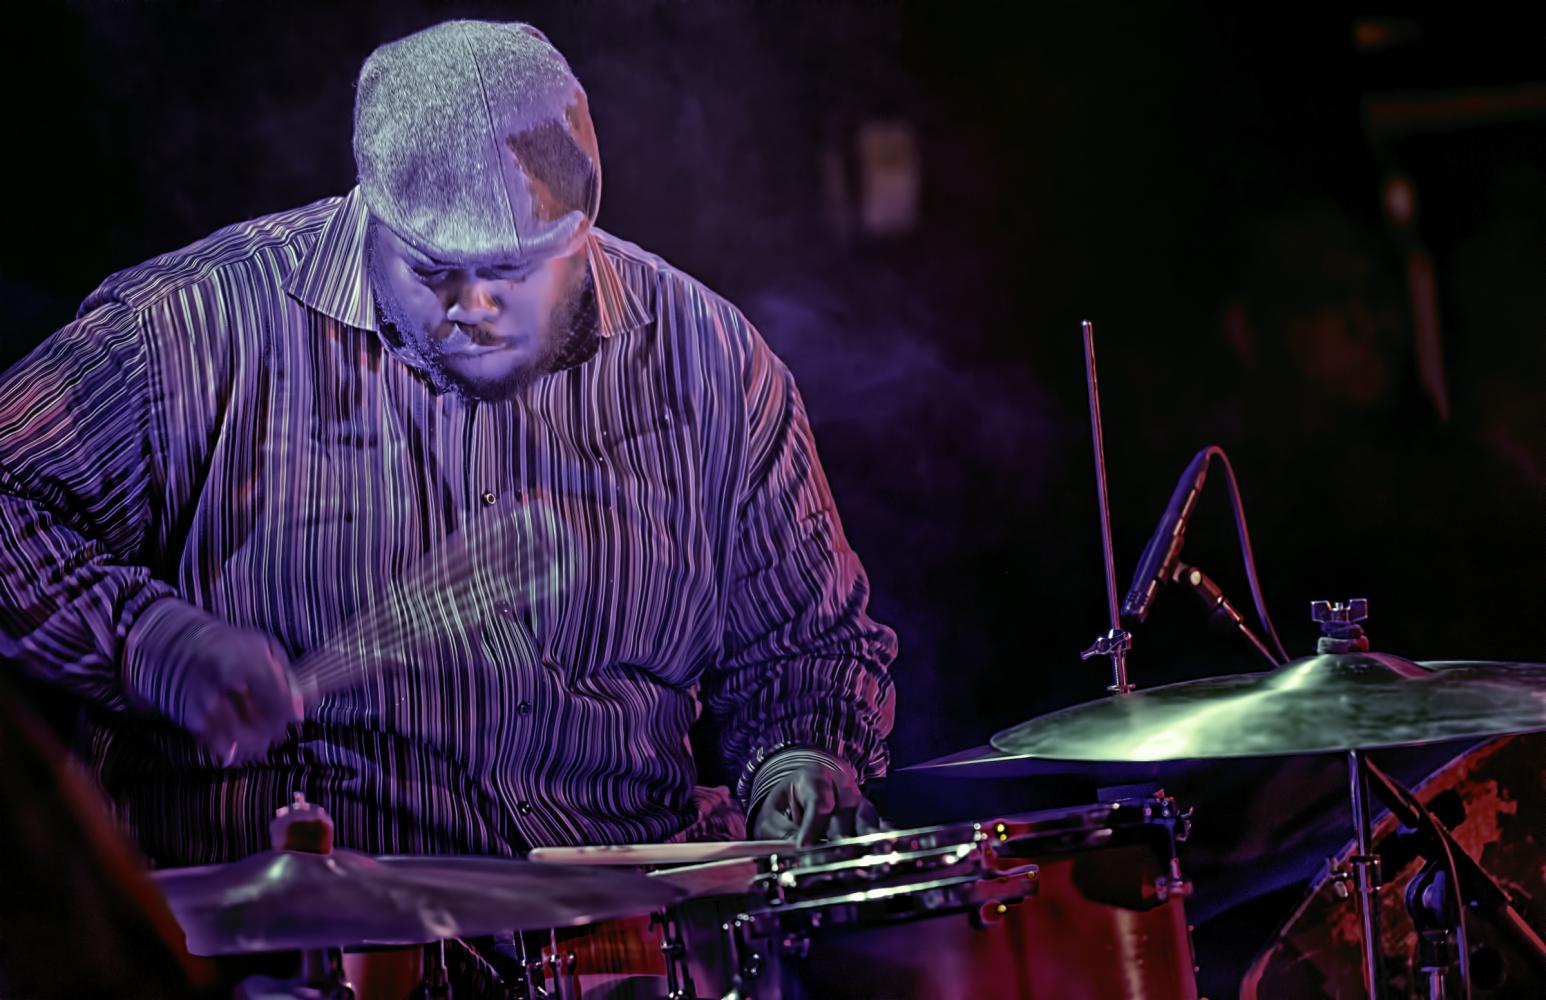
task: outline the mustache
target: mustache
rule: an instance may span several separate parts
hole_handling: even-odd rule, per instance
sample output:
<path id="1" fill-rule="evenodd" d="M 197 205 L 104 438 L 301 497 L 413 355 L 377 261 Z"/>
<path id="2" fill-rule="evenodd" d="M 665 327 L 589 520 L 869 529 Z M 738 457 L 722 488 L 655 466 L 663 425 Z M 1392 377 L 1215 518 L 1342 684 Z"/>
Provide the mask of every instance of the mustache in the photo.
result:
<path id="1" fill-rule="evenodd" d="M 509 346 L 509 341 L 480 326 L 468 327 L 453 322 L 449 324 L 450 332 L 436 340 L 436 348 L 441 351 L 453 352 L 475 348 Z"/>

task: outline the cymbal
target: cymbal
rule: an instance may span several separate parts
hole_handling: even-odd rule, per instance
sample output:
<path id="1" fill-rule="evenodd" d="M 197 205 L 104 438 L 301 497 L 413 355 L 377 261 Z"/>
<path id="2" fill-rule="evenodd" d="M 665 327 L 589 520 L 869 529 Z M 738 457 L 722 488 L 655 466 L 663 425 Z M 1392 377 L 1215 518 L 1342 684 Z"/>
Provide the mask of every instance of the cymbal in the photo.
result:
<path id="1" fill-rule="evenodd" d="M 540 864 L 498 857 L 374 856 L 344 850 L 321 854 L 293 851 L 269 851 L 226 864 L 151 872 L 186 934 L 189 950 L 199 956 L 364 944 L 405 945 L 505 930 L 529 930 L 568 926 L 659 909 L 683 898 L 683 890 L 637 873 L 606 868 Z"/>
<path id="2" fill-rule="evenodd" d="M 966 750 L 896 769 L 896 771 L 956 779 L 1039 778 L 1065 778 L 1082 776 L 1106 782 L 1139 782 L 1160 777 L 1162 773 L 1161 762 L 1097 761 L 1051 759 L 1003 752 L 990 745 L 982 745 Z"/>
<path id="3" fill-rule="evenodd" d="M 1038 717 L 995 734 L 990 745 L 1004 754 L 1070 761 L 1122 762 L 1260 757 L 1402 746 L 1546 730 L 1546 664 L 1475 661 L 1435 661 L 1420 663 L 1380 653 L 1324 654 L 1296 660 L 1268 672 L 1232 675 L 1173 684 L 1090 702 Z"/>

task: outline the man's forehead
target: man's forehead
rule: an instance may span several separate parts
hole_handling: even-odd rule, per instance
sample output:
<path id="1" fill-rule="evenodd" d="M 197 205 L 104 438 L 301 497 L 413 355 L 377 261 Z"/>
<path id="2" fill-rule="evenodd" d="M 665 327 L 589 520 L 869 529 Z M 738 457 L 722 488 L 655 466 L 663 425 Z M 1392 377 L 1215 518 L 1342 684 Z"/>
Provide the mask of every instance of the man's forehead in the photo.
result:
<path id="1" fill-rule="evenodd" d="M 498 248 L 486 254 L 448 256 L 432 247 L 425 246 L 398 232 L 373 215 L 368 224 L 375 238 L 383 240 L 387 246 L 396 252 L 417 261 L 440 267 L 470 268 L 502 265 L 506 266 L 533 267 L 553 258 L 567 256 L 580 249 L 590 227 L 586 226 L 556 252 L 538 257 L 522 253 L 518 247 Z"/>

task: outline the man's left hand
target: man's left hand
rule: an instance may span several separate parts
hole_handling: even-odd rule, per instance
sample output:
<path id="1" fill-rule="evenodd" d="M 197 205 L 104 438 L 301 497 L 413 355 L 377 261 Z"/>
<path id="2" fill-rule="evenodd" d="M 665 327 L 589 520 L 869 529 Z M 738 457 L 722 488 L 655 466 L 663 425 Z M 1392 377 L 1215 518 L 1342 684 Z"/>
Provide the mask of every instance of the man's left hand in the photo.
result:
<path id="1" fill-rule="evenodd" d="M 874 805 L 865 798 L 856 781 L 851 776 L 811 762 L 780 778 L 762 801 L 755 816 L 751 833 L 755 839 L 794 840 L 802 846 L 808 846 L 822 839 L 835 839 L 879 831 L 885 828 Z"/>

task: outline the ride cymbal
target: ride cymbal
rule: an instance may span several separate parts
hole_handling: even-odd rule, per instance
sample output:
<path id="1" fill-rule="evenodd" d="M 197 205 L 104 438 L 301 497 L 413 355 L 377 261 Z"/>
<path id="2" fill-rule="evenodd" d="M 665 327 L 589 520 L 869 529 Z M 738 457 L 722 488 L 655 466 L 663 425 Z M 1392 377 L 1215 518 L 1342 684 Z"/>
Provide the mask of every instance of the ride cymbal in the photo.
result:
<path id="1" fill-rule="evenodd" d="M 1296 660 L 1268 672 L 1232 675 L 1173 684 L 1102 699 L 1040 716 L 995 734 L 990 745 L 1003 754 L 1064 761 L 1131 762 L 1271 756 L 1403 746 L 1546 729 L 1546 665 L 1479 661 L 1439 661 L 1419 663 L 1380 653 L 1324 654 Z"/>

